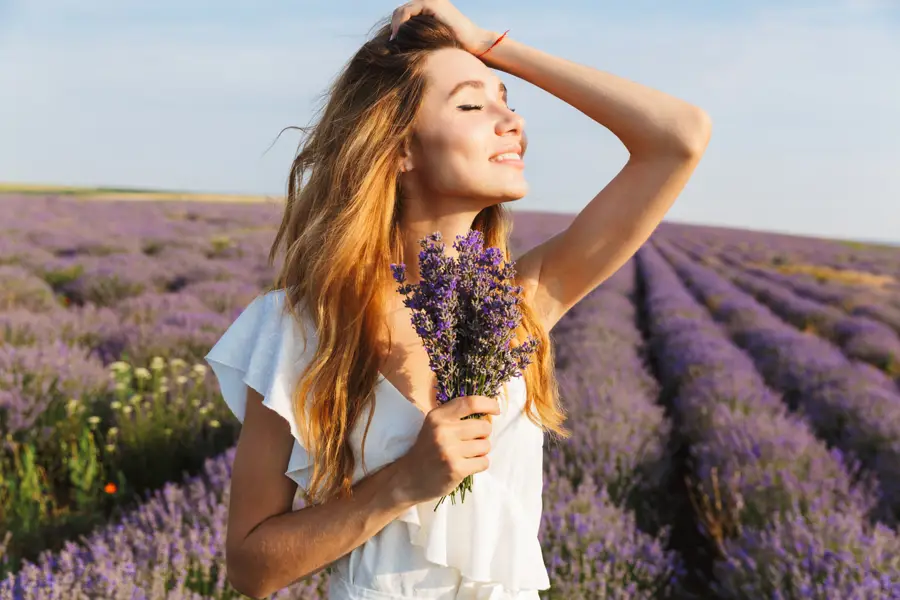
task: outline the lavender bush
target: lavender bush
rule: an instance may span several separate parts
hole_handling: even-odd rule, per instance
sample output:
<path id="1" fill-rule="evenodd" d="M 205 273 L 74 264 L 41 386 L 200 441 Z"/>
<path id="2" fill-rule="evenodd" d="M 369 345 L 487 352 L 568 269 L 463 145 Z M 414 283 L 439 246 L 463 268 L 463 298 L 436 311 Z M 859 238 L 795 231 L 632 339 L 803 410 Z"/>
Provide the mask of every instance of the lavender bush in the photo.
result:
<path id="1" fill-rule="evenodd" d="M 567 410 L 573 436 L 564 443 L 545 446 L 545 506 L 540 535 L 552 583 L 549 598 L 668 598 L 680 591 L 686 568 L 681 556 L 670 548 L 669 530 L 661 516 L 665 483 L 670 475 L 671 457 L 667 448 L 671 424 L 655 400 L 660 389 L 644 364 L 645 345 L 637 326 L 638 317 L 631 299 L 635 292 L 635 265 L 632 260 L 564 316 L 551 333 L 557 350 L 557 372 L 561 398 Z"/>
<path id="2" fill-rule="evenodd" d="M 728 598 L 780 597 L 805 599 L 812 590 L 794 571 L 800 563 L 811 568 L 806 579 L 815 581 L 818 564 L 828 563 L 832 552 L 842 554 L 844 565 L 830 573 L 842 572 L 843 592 L 857 594 L 872 587 L 867 575 L 855 580 L 853 574 L 879 571 L 900 577 L 900 563 L 886 551 L 871 559 L 859 552 L 872 535 L 881 540 L 888 550 L 899 547 L 896 535 L 879 526 L 870 533 L 866 518 L 876 500 L 872 483 L 858 487 L 854 482 L 857 466 L 823 446 L 803 420 L 788 415 L 777 394 L 769 390 L 749 359 L 686 290 L 673 270 L 651 246 L 644 246 L 638 255 L 646 286 L 650 325 L 664 383 L 674 390 L 673 407 L 681 433 L 689 444 L 697 524 L 715 552 L 710 591 Z M 826 536 L 820 525 L 842 518 L 848 536 Z M 790 524 L 790 535 L 803 536 L 813 545 L 794 543 L 783 524 Z"/>
<path id="3" fill-rule="evenodd" d="M 801 265 L 830 278 L 838 277 L 850 281 L 860 281 L 883 280 L 896 291 L 896 275 L 900 270 L 900 246 L 894 245 L 867 243 L 773 233 L 722 227 L 710 227 L 679 223 L 663 222 L 654 234 L 654 238 L 704 248 L 708 254 L 722 255 L 735 252 L 751 262 L 775 265 Z"/>
<path id="4" fill-rule="evenodd" d="M 882 381 L 849 360 L 831 344 L 814 335 L 795 330 L 750 296 L 708 268 L 690 261 L 683 255 L 659 242 L 659 247 L 688 286 L 707 306 L 716 318 L 726 324 L 736 343 L 746 350 L 769 384 L 783 393 L 789 404 L 798 409 L 824 439 L 852 455 L 878 475 L 881 491 L 881 517 L 895 523 L 900 507 L 900 479 L 897 474 L 900 463 L 900 393 L 885 387 Z"/>
<path id="5" fill-rule="evenodd" d="M 834 306 L 797 294 L 788 286 L 778 284 L 770 278 L 758 275 L 760 269 L 746 271 L 724 265 L 709 265 L 717 272 L 727 277 L 739 287 L 763 303 L 775 314 L 802 330 L 816 333 L 840 346 L 848 357 L 867 362 L 885 371 L 888 376 L 900 378 L 900 337 L 892 328 L 877 320 L 863 315 L 851 316 Z M 695 252 L 688 250 L 689 255 L 700 258 Z"/>

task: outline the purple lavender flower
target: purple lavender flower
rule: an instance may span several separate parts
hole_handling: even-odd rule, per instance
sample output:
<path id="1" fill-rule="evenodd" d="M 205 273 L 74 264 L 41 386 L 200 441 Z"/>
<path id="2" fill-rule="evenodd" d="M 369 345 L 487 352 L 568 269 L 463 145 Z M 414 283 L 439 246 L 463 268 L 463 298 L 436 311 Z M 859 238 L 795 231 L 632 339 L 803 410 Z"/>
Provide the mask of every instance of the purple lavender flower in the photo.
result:
<path id="1" fill-rule="evenodd" d="M 441 232 L 436 232 L 419 241 L 423 249 L 419 255 L 421 281 L 417 284 L 406 284 L 406 264 L 391 264 L 394 278 L 400 285 L 397 291 L 407 296 L 403 304 L 413 310 L 412 322 L 428 353 L 430 366 L 437 376 L 437 402 L 444 403 L 455 397 L 467 395 L 497 396 L 503 383 L 521 372 L 529 363 L 537 341 L 531 338 L 518 347 L 512 347 L 512 339 L 521 319 L 517 295 L 522 287 L 509 284 L 515 273 L 512 263 L 503 264 L 501 250 L 492 247 L 484 249 L 482 233 L 471 229 L 466 235 L 458 236 L 454 247 L 458 252 L 458 259 L 445 257 Z M 450 496 L 455 505 L 455 493 L 459 491 L 464 502 L 466 491 L 472 490 L 473 477 L 467 476 Z M 489 415 L 478 413 L 464 418 L 484 418 Z M 434 510 L 447 498 L 442 497 Z"/>
<path id="2" fill-rule="evenodd" d="M 458 301 L 456 292 L 458 281 L 457 267 L 453 259 L 445 256 L 441 235 L 438 231 L 419 242 L 423 249 L 419 255 L 421 279 L 420 284 L 406 284 L 406 263 L 390 265 L 395 279 L 400 285 L 397 291 L 407 296 L 402 303 L 413 311 L 412 323 L 418 335 L 422 338 L 429 357 L 429 365 L 437 376 L 437 401 L 442 404 L 462 394 L 457 386 L 456 359 L 454 354 L 458 321 Z"/>

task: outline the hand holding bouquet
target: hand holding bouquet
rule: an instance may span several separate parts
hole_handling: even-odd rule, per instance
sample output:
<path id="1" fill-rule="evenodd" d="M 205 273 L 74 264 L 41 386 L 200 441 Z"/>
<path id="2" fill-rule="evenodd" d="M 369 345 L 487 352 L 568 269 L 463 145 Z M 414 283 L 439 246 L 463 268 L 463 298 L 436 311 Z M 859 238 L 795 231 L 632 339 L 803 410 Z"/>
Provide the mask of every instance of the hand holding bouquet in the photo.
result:
<path id="1" fill-rule="evenodd" d="M 474 395 L 497 397 L 502 384 L 512 377 L 519 376 L 522 370 L 529 365 L 538 340 L 530 338 L 519 346 L 511 346 L 522 317 L 518 307 L 521 287 L 511 284 L 515 271 L 512 263 L 503 263 L 501 250 L 493 247 L 483 248 L 482 232 L 471 229 L 467 235 L 458 237 L 453 247 L 458 251 L 458 260 L 445 256 L 440 231 L 427 236 L 420 243 L 423 249 L 419 254 L 420 284 L 405 284 L 406 264 L 391 264 L 394 278 L 400 285 L 397 290 L 405 296 L 404 305 L 413 311 L 412 323 L 421 339 L 429 357 L 429 365 L 437 378 L 437 402 L 443 404 L 456 397 Z M 464 501 L 466 491 L 472 491 L 472 475 L 465 478 L 450 495 L 454 505 L 457 490 Z M 490 417 L 487 413 L 475 413 L 462 419 Z M 445 500 L 445 496 L 440 499 L 434 510 Z"/>

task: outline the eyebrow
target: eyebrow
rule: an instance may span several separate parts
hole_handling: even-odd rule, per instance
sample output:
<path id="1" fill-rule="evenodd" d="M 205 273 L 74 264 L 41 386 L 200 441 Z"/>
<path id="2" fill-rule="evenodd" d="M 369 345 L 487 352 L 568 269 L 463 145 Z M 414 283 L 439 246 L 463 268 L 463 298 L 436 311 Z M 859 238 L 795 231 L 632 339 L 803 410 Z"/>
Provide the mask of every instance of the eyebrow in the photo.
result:
<path id="1" fill-rule="evenodd" d="M 455 85 L 448 95 L 449 99 L 462 89 L 466 87 L 472 87 L 478 89 L 484 89 L 485 86 L 483 81 L 479 80 L 465 80 Z M 498 88 L 501 92 L 502 97 L 504 101 L 508 101 L 508 90 L 505 84 L 501 81 L 499 84 Z"/>

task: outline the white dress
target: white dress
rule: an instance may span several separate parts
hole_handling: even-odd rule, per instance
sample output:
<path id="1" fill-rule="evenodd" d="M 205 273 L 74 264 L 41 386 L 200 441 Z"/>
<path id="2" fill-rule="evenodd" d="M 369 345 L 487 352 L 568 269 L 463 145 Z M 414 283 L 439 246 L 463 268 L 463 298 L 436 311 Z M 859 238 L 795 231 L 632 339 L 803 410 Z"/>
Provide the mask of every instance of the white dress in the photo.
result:
<path id="1" fill-rule="evenodd" d="M 330 600 L 397 600 L 408 599 L 475 600 L 539 599 L 538 591 L 551 587 L 537 535 L 542 511 L 543 432 L 524 415 L 525 379 L 518 377 L 507 381 L 508 402 L 501 402 L 502 415 L 494 415 L 489 469 L 474 475 L 473 488 L 463 504 L 457 494 L 455 506 L 447 497 L 435 513 L 436 498 L 410 508 L 371 538 L 334 563 L 328 590 Z M 257 296 L 237 318 L 205 357 L 219 382 L 224 400 L 241 423 L 245 413 L 247 385 L 264 396 L 264 404 L 287 420 L 295 441 L 285 474 L 306 491 L 311 475 L 311 460 L 302 444 L 292 412 L 291 393 L 304 367 L 315 351 L 315 328 L 306 314 L 304 324 L 308 341 L 305 354 L 300 326 L 289 313 L 284 313 L 285 291 L 280 289 Z M 359 452 L 368 412 L 363 415 L 351 433 L 356 462 L 353 483 L 404 455 L 415 441 L 426 415 L 409 401 L 382 374 L 375 388 L 375 408 L 365 446 L 365 473 Z"/>

